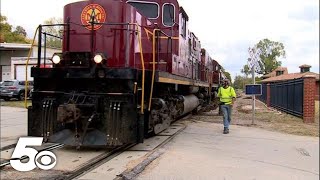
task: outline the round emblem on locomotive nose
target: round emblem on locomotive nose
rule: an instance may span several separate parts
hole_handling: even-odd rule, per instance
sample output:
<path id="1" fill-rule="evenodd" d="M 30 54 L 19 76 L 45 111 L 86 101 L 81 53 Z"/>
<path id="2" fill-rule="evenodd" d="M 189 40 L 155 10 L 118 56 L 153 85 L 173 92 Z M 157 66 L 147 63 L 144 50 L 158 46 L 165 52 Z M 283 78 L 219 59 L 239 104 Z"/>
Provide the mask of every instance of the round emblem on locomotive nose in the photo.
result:
<path id="1" fill-rule="evenodd" d="M 95 23 L 104 23 L 106 19 L 106 13 L 104 9 L 101 5 L 97 4 L 88 4 L 83 10 L 81 14 L 81 21 L 85 28 L 89 30 L 97 30 L 101 28 L 102 26 L 102 24 L 94 24 L 92 29 L 92 22 Z"/>

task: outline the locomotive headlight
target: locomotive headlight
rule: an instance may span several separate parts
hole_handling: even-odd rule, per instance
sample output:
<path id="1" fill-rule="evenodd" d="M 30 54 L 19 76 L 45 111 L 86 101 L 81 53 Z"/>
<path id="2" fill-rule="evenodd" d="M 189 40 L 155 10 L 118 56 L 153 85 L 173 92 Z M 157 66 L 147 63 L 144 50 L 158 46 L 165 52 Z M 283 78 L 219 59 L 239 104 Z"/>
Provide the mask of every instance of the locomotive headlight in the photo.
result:
<path id="1" fill-rule="evenodd" d="M 99 53 L 95 55 L 94 58 L 95 63 L 99 64 L 100 63 L 105 59 L 105 56 L 103 54 Z"/>
<path id="2" fill-rule="evenodd" d="M 60 56 L 56 54 L 52 57 L 52 60 L 54 64 L 58 64 L 61 60 Z"/>

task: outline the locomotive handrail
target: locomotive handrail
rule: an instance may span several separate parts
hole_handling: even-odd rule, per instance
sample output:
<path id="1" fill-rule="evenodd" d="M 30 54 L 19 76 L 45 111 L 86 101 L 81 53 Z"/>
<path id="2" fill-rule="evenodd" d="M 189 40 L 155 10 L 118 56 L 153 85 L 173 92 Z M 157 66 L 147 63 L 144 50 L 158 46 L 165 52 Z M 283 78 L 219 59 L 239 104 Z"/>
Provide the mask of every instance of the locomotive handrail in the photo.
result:
<path id="1" fill-rule="evenodd" d="M 93 22 L 94 25 L 135 25 L 135 23 L 99 23 Z M 80 24 L 73 22 L 70 21 L 70 24 L 72 24 L 80 26 L 86 27 L 93 26 L 90 24 L 86 25 Z"/>
<path id="2" fill-rule="evenodd" d="M 154 84 L 155 74 L 155 67 L 156 61 L 155 63 L 156 56 L 155 58 L 155 53 L 156 49 L 155 51 L 156 32 L 159 32 L 164 35 L 168 38 L 172 38 L 173 37 L 169 36 L 160 29 L 154 29 L 153 32 L 153 60 L 152 65 L 153 63 L 152 76 L 151 87 L 149 101 L 148 111 L 152 110 L 151 109 L 151 104 L 153 93 Z M 157 35 L 158 37 L 158 34 Z"/>
<path id="3" fill-rule="evenodd" d="M 46 25 L 42 25 L 40 26 L 45 27 L 58 26 L 68 26 L 68 24 L 44 24 Z"/>
<path id="4" fill-rule="evenodd" d="M 39 25 L 36 30 L 34 36 L 31 46 L 30 50 L 29 51 L 26 63 L 25 72 L 26 70 L 25 81 L 25 98 L 24 107 L 27 108 L 27 104 L 28 88 L 28 67 L 30 59 L 31 54 L 33 49 L 34 43 L 35 45 L 35 40 L 38 30 L 39 32 L 40 26 L 41 28 L 43 27 L 60 26 L 66 26 L 69 24 L 51 24 L 49 25 Z M 41 49 L 41 44 L 39 44 L 38 51 L 40 51 L 41 53 L 40 47 Z M 38 66 L 39 64 L 41 62 L 38 62 Z M 46 61 L 46 59 L 43 60 Z M 42 42 L 37 42 L 40 43 Z M 39 36 L 41 36 L 40 34 Z M 39 59 L 38 61 L 40 61 Z"/>
<path id="5" fill-rule="evenodd" d="M 38 26 L 35 32 L 34 37 L 32 42 L 31 47 L 29 51 L 26 63 L 26 69 L 25 67 L 26 73 L 25 80 L 26 78 L 25 85 L 25 108 L 27 108 L 27 102 L 28 86 L 28 66 L 31 54 L 34 44 L 37 32 L 38 32 L 40 26 Z"/>
<path id="6" fill-rule="evenodd" d="M 63 38 L 49 33 L 43 32 L 42 34 L 46 35 L 60 39 L 64 39 Z"/>
<path id="7" fill-rule="evenodd" d="M 139 24 L 137 23 L 132 23 L 129 25 L 135 25 L 137 29 L 138 34 L 138 38 L 140 51 L 141 60 L 142 70 L 142 87 L 141 104 L 141 110 L 140 108 L 141 114 L 144 114 L 144 101 L 145 85 L 145 70 L 144 59 L 142 49 L 142 45 L 141 36 L 139 28 Z"/>

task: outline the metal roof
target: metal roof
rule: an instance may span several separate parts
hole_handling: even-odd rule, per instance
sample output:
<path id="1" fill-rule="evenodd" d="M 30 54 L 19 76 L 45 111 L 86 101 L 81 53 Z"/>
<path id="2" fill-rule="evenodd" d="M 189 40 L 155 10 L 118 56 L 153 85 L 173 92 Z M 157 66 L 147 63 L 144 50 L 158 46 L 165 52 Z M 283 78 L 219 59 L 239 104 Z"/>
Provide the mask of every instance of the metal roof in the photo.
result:
<path id="1" fill-rule="evenodd" d="M 3 51 L 8 50 L 29 50 L 31 48 L 31 44 L 27 44 L 15 43 L 0 43 L 0 50 L 5 50 Z M 61 48 L 56 48 L 47 46 L 46 48 L 48 49 L 52 49 L 61 50 Z M 35 45 L 32 47 L 36 47 L 39 45 Z"/>
<path id="2" fill-rule="evenodd" d="M 31 48 L 31 44 L 27 44 L 15 43 L 0 43 L 0 50 L 27 50 Z"/>
<path id="3" fill-rule="evenodd" d="M 262 82 L 271 82 L 284 81 L 289 80 L 302 78 L 303 77 L 312 75 L 313 76 L 316 78 L 316 81 L 319 81 L 319 74 L 312 72 L 306 72 L 304 73 L 295 73 L 285 74 L 273 77 L 268 78 L 261 81 Z"/>

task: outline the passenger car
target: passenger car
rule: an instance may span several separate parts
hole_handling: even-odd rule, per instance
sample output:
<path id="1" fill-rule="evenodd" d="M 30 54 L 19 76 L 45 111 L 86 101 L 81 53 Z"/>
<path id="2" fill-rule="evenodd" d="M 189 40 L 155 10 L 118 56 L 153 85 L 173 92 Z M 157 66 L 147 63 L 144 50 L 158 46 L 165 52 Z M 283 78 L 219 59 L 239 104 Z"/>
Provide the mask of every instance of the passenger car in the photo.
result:
<path id="1" fill-rule="evenodd" d="M 5 81 L 1 84 L 0 93 L 0 97 L 6 101 L 10 100 L 12 98 L 16 98 L 19 100 L 24 100 L 25 98 L 25 81 L 15 80 L 8 80 L 10 81 Z M 27 92 L 29 97 L 30 91 L 33 87 L 33 81 L 29 81 L 28 88 Z"/>

